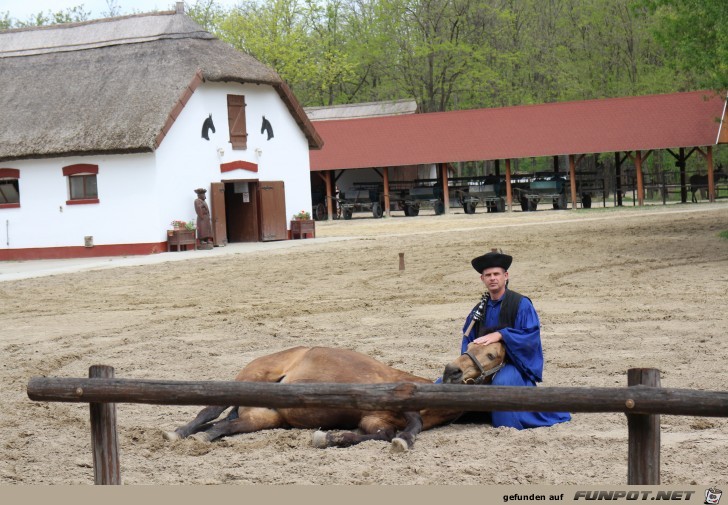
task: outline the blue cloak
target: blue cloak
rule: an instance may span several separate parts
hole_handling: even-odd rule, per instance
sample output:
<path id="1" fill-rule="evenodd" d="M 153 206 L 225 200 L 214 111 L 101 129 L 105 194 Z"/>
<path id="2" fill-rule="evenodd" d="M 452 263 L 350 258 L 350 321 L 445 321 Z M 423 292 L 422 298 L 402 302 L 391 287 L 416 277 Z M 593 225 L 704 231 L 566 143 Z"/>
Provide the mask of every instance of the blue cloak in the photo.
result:
<path id="1" fill-rule="evenodd" d="M 527 297 L 523 297 L 519 305 L 514 326 L 500 329 L 506 351 L 506 364 L 493 378 L 492 385 L 501 386 L 533 386 L 542 381 L 543 367 L 543 355 L 540 334 L 540 321 L 533 305 Z M 505 426 L 521 429 L 553 425 L 571 420 L 570 414 L 565 412 L 536 412 L 517 411 L 513 412 L 491 412 L 493 427 Z M 501 306 L 501 300 L 488 300 L 485 318 L 481 324 L 485 327 L 499 327 L 499 317 Z M 475 326 L 468 335 L 464 335 L 460 352 L 465 352 L 469 343 L 477 338 Z M 462 332 L 468 328 L 473 316 L 474 309 L 466 319 Z"/>

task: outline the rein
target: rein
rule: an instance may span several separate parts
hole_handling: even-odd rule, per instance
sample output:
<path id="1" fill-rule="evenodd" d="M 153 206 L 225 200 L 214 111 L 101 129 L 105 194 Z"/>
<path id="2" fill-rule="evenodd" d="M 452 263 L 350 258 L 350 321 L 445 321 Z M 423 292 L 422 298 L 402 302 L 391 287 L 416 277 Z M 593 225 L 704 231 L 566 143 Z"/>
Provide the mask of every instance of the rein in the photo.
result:
<path id="1" fill-rule="evenodd" d="M 468 384 L 474 384 L 478 385 L 483 384 L 486 379 L 491 376 L 495 375 L 504 365 L 503 361 L 497 366 L 491 369 L 486 371 L 476 357 L 467 350 L 464 354 L 468 356 L 480 371 L 480 376 L 474 379 L 468 379 L 463 383 Z"/>

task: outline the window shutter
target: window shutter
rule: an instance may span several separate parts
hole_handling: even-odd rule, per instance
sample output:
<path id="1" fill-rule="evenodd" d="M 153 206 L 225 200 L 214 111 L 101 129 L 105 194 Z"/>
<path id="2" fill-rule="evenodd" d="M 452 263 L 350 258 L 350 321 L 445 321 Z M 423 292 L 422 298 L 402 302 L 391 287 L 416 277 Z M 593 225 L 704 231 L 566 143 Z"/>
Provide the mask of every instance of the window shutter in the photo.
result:
<path id="1" fill-rule="evenodd" d="M 247 149 L 247 135 L 245 115 L 245 97 L 241 95 L 227 95 L 228 117 L 230 137 L 230 141 L 233 149 Z"/>

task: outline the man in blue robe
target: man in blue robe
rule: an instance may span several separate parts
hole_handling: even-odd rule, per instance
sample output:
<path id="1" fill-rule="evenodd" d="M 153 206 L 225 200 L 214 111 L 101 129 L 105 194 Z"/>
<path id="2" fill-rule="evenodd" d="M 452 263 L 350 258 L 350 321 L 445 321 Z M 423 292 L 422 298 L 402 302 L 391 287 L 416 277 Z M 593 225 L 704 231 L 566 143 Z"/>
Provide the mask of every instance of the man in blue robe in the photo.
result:
<path id="1" fill-rule="evenodd" d="M 471 264 L 475 270 L 479 272 L 487 290 L 483 307 L 476 306 L 467 317 L 463 329 L 461 352 L 465 352 L 469 343 L 473 342 L 485 345 L 500 341 L 505 345 L 506 351 L 505 365 L 493 378 L 492 385 L 501 386 L 533 386 L 542 381 L 543 361 L 539 318 L 530 299 L 507 288 L 509 275 L 508 270 L 512 262 L 511 256 L 495 252 L 490 252 L 472 260 Z M 565 412 L 534 412 L 516 411 L 514 412 L 491 412 L 491 422 L 494 427 L 505 426 L 521 429 L 551 425 L 571 420 L 570 414 Z"/>

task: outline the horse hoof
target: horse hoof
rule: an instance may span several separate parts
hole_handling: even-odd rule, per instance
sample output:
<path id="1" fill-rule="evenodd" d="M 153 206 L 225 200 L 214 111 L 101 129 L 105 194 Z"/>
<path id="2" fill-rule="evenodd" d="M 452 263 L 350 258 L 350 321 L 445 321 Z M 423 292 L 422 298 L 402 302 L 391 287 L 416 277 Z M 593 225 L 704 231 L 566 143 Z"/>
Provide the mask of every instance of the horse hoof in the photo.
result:
<path id="1" fill-rule="evenodd" d="M 192 438 L 198 441 L 202 442 L 207 443 L 211 441 L 211 438 L 209 434 L 205 432 L 199 432 L 190 436 L 190 438 Z"/>
<path id="2" fill-rule="evenodd" d="M 404 439 L 400 438 L 393 438 L 391 444 L 391 448 L 392 452 L 400 453 L 409 451 L 409 447 L 407 443 Z"/>
<path id="3" fill-rule="evenodd" d="M 312 441 L 312 445 L 317 448 L 324 448 L 329 447 L 326 438 L 326 433 L 322 431 L 318 430 L 313 434 Z"/>
<path id="4" fill-rule="evenodd" d="M 163 434 L 163 438 L 168 441 L 174 441 L 182 439 L 181 435 L 174 431 L 170 431 L 168 432 L 164 432 Z"/>

